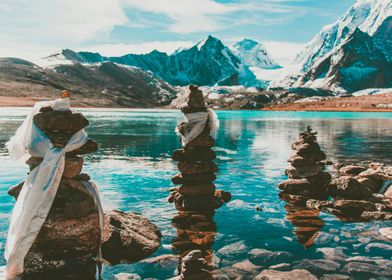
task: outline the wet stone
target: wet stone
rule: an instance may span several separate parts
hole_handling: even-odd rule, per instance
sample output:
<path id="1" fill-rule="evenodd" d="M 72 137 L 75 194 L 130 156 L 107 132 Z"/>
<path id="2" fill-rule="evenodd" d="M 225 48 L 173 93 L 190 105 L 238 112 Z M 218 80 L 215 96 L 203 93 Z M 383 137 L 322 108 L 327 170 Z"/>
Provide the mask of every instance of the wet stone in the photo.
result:
<path id="1" fill-rule="evenodd" d="M 362 166 L 353 165 L 349 165 L 347 166 L 341 167 L 338 172 L 344 175 L 353 176 L 357 175 L 366 170 L 368 169 Z"/>
<path id="2" fill-rule="evenodd" d="M 180 150 L 175 150 L 173 154 L 172 159 L 176 161 L 195 162 L 209 162 L 215 160 L 216 156 L 215 152 L 213 150 L 209 149 L 188 150 L 178 149 Z"/>
<path id="3" fill-rule="evenodd" d="M 183 195 L 186 196 L 190 197 L 203 196 L 214 195 L 215 191 L 215 185 L 212 183 L 205 183 L 207 184 L 199 185 L 193 185 L 187 186 L 189 185 L 183 185 L 178 188 L 178 192 Z"/>
<path id="4" fill-rule="evenodd" d="M 89 121 L 80 113 L 75 113 L 71 111 L 48 111 L 50 112 L 39 113 L 34 116 L 33 120 L 37 127 L 46 133 L 50 133 L 54 131 L 68 131 L 72 134 L 76 134 L 75 133 L 89 125 Z"/>
<path id="5" fill-rule="evenodd" d="M 128 213 L 116 210 L 112 210 L 112 211 L 105 213 L 104 232 L 102 239 L 102 254 L 103 258 L 113 264 L 117 264 L 123 261 L 128 262 L 134 262 L 147 257 L 159 248 L 161 236 L 159 229 L 146 218 L 136 213 L 128 212 Z"/>
<path id="6" fill-rule="evenodd" d="M 216 180 L 216 175 L 213 173 L 204 173 L 202 174 L 187 175 L 179 174 L 175 175 L 172 179 L 172 182 L 175 184 L 194 185 L 200 185 L 205 183 L 209 183 L 215 180 Z"/>
<path id="7" fill-rule="evenodd" d="M 214 173 L 218 171 L 217 165 L 215 163 L 211 162 L 191 163 L 180 161 L 177 166 L 180 172 L 184 175 L 188 175 L 204 173 Z"/>
<path id="8" fill-rule="evenodd" d="M 347 176 L 343 176 L 338 178 L 332 180 L 332 181 L 329 187 L 329 191 L 333 196 L 348 199 L 357 199 L 368 198 L 372 195 L 372 191 L 367 188 L 360 183 L 359 184 L 358 180 L 352 177 Z"/>
<path id="9" fill-rule="evenodd" d="M 94 140 L 90 139 L 88 139 L 86 143 L 78 149 L 72 151 L 67 153 L 67 155 L 84 155 L 96 152 L 98 149 L 98 145 Z"/>
<path id="10" fill-rule="evenodd" d="M 317 277 L 308 271 L 303 269 L 295 269 L 291 271 L 281 271 L 273 270 L 267 269 L 269 270 L 264 270 L 254 279 L 257 280 L 300 280 L 298 279 L 305 280 L 317 280 Z"/>

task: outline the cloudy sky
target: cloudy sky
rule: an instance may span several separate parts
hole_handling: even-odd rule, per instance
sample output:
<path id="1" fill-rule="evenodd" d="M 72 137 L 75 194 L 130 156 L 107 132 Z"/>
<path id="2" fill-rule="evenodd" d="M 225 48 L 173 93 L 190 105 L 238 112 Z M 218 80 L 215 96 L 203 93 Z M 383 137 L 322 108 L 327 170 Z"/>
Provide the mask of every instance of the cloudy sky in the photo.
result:
<path id="1" fill-rule="evenodd" d="M 121 55 L 127 53 L 145 53 L 155 49 L 170 52 L 181 46 L 186 47 L 191 45 L 210 34 L 221 39 L 228 44 L 243 38 L 251 38 L 263 42 L 273 57 L 281 63 L 285 63 L 325 25 L 335 21 L 356 1 L 352 0 L 182 0 L 64 0 L 60 1 L 48 0 L 0 0 L 0 57 L 11 56 L 34 60 L 65 48 L 100 52 L 106 55 Z"/>

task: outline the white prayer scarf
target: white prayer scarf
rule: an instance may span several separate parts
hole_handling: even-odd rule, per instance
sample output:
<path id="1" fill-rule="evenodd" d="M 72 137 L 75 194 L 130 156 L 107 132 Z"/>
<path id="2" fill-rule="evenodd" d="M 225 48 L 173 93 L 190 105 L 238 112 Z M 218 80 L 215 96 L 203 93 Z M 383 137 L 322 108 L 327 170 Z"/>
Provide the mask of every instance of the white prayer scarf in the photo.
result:
<path id="1" fill-rule="evenodd" d="M 203 131 L 208 120 L 209 121 L 210 135 L 215 138 L 219 125 L 219 121 L 216 114 L 211 108 L 206 112 L 200 112 L 184 114 L 185 121 L 184 119 L 185 126 L 183 134 L 179 132 L 178 127 L 176 127 L 176 133 L 181 136 L 182 144 L 184 146 L 193 140 L 200 135 Z"/>
<path id="2" fill-rule="evenodd" d="M 17 160 L 29 157 L 43 157 L 41 164 L 31 171 L 24 183 L 13 210 L 11 217 L 6 246 L 5 249 L 5 258 L 7 261 L 6 271 L 7 279 L 17 279 L 18 275 L 23 274 L 24 259 L 31 247 L 48 215 L 57 192 L 64 170 L 66 153 L 80 148 L 87 140 L 87 134 L 83 129 L 76 133 L 69 141 L 64 148 L 54 147 L 48 138 L 33 122 L 33 118 L 39 111 L 43 107 L 50 106 L 55 109 L 66 110 L 69 108 L 69 100 L 65 99 L 58 99 L 53 101 L 36 103 L 32 111 L 27 117 L 21 126 L 7 144 L 8 149 L 12 159 Z M 99 198 L 98 190 L 94 186 L 88 189 L 95 194 L 94 196 L 100 216 L 100 226 L 102 223 L 103 217 L 103 213 Z"/>

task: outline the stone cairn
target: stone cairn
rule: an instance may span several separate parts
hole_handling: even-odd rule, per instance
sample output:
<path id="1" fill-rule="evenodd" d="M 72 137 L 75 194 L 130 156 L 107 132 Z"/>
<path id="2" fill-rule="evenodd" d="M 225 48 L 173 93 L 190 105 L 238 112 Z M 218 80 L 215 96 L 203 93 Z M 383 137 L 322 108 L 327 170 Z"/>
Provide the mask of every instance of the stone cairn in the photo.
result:
<path id="1" fill-rule="evenodd" d="M 324 226 L 324 222 L 319 218 L 320 210 L 306 209 L 306 201 L 311 198 L 324 199 L 328 196 L 327 191 L 331 178 L 330 174 L 323 171 L 325 165 L 324 161 L 326 157 L 325 153 L 321 150 L 316 138 L 317 132 L 313 132 L 309 126 L 306 131 L 300 133 L 299 140 L 292 145 L 292 149 L 296 152 L 287 160 L 290 164 L 285 172 L 289 179 L 283 182 L 278 186 L 281 190 L 280 197 L 288 202 L 285 207 L 287 219 L 295 226 L 294 233 L 298 236 L 298 241 L 307 248 L 312 246 L 319 233 L 320 229 Z"/>
<path id="2" fill-rule="evenodd" d="M 213 220 L 215 209 L 220 208 L 223 204 L 231 199 L 231 194 L 226 192 L 217 190 L 213 182 L 216 179 L 217 165 L 213 162 L 216 157 L 215 152 L 211 149 L 214 145 L 214 140 L 210 134 L 209 120 L 207 122 L 204 129 L 200 135 L 183 147 L 183 149 L 175 150 L 172 157 L 174 161 L 178 161 L 178 168 L 181 174 L 175 175 L 172 179 L 173 183 L 181 186 L 174 189 L 168 199 L 170 203 L 174 203 L 176 208 L 180 212 L 172 219 L 173 226 L 177 228 L 177 236 L 173 241 L 173 249 L 180 252 L 182 259 L 179 269 L 179 274 L 178 279 L 209 279 L 211 266 L 212 252 L 212 246 L 214 242 L 216 233 L 216 226 Z M 202 112 L 207 112 L 202 92 L 195 86 L 191 86 L 189 95 L 184 106 L 180 108 L 184 114 Z M 187 127 L 187 123 L 182 123 L 178 125 L 178 132 L 183 134 Z"/>
<path id="3" fill-rule="evenodd" d="M 25 257 L 24 272 L 26 279 L 82 279 L 95 279 L 96 268 L 95 259 L 98 253 L 101 241 L 101 232 L 99 224 L 99 213 L 96 205 L 86 186 L 91 178 L 86 174 L 81 174 L 83 163 L 83 158 L 79 156 L 95 152 L 99 146 L 90 138 L 82 147 L 66 154 L 66 160 L 64 172 L 59 186 L 58 191 L 47 218 L 29 252 Z M 55 147 L 64 147 L 75 133 L 89 125 L 88 120 L 81 114 L 70 111 L 55 111 L 49 107 L 45 107 L 33 118 L 34 124 L 45 133 Z M 44 159 L 31 157 L 26 163 L 30 167 L 30 171 L 37 167 Z M 9 194 L 17 199 L 23 183 L 9 189 Z"/>
<path id="4" fill-rule="evenodd" d="M 312 198 L 326 198 L 328 195 L 328 186 L 331 180 L 331 175 L 324 171 L 326 155 L 321 149 L 317 141 L 317 132 L 313 132 L 309 126 L 306 131 L 300 133 L 299 140 L 292 145 L 292 149 L 296 152 L 287 160 L 290 164 L 285 173 L 290 178 L 279 185 L 279 189 L 283 191 L 279 195 L 285 199 L 293 201 L 302 201 L 301 197 Z"/>
<path id="5" fill-rule="evenodd" d="M 326 157 L 317 142 L 316 133 L 309 128 L 300 134 L 300 139 L 291 146 L 295 152 L 288 160 L 291 164 L 285 171 L 289 178 L 279 185 L 280 192 L 279 196 L 286 201 L 287 218 L 297 227 L 295 231 L 301 243 L 308 247 L 312 244 L 324 224 L 322 220 L 318 217 L 321 211 L 333 214 L 339 219 L 346 222 L 377 220 L 392 220 L 392 187 L 387 188 L 392 182 L 392 167 L 379 163 L 340 165 L 336 165 L 337 171 L 333 179 L 329 173 L 323 171 Z"/>

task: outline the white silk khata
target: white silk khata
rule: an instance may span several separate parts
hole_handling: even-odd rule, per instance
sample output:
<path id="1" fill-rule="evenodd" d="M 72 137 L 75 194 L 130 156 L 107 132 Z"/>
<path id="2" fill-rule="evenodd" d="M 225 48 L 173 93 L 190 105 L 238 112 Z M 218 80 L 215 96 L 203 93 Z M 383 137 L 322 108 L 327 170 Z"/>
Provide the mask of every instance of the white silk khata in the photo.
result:
<path id="1" fill-rule="evenodd" d="M 216 114 L 211 108 L 206 112 L 200 112 L 184 114 L 185 118 L 184 124 L 186 124 L 184 130 L 183 134 L 179 133 L 178 128 L 176 128 L 176 132 L 181 136 L 182 145 L 184 146 L 193 140 L 202 133 L 204 129 L 207 122 L 208 121 L 211 136 L 214 137 L 216 136 L 216 133 L 219 127 L 219 121 Z"/>
<path id="2" fill-rule="evenodd" d="M 80 148 L 87 140 L 87 135 L 85 131 L 81 130 L 74 135 L 69 141 L 64 148 L 54 147 L 46 135 L 33 123 L 33 117 L 39 112 L 40 108 L 50 106 L 55 110 L 64 111 L 69 109 L 69 98 L 63 98 L 52 101 L 36 103 L 32 111 L 18 129 L 16 133 L 6 145 L 12 159 L 16 160 L 23 159 L 30 157 L 38 157 L 43 158 L 41 164 L 31 171 L 28 175 L 24 183 L 13 210 L 11 217 L 5 251 L 5 258 L 7 261 L 6 271 L 7 279 L 17 279 L 17 276 L 23 273 L 24 259 L 31 247 L 47 217 L 57 192 L 64 170 L 66 153 Z M 100 204 L 99 195 L 97 189 L 92 183 L 88 191 L 92 193 L 99 212 L 101 230 L 103 223 L 102 208 Z"/>

